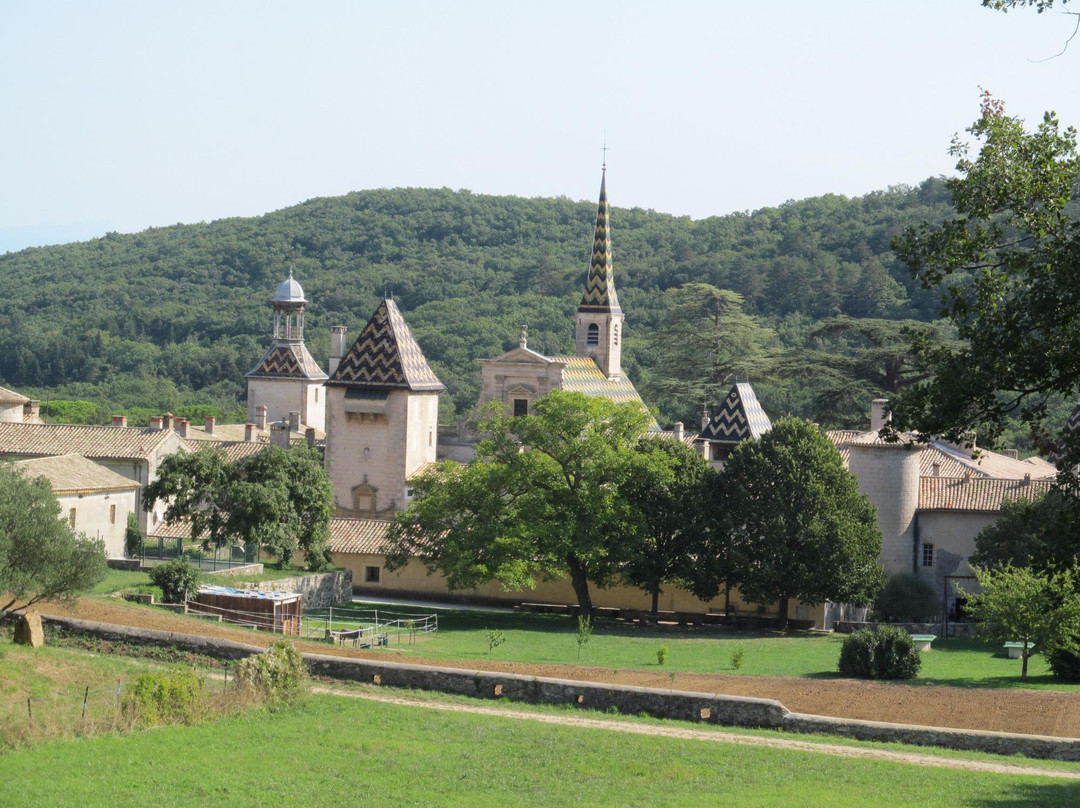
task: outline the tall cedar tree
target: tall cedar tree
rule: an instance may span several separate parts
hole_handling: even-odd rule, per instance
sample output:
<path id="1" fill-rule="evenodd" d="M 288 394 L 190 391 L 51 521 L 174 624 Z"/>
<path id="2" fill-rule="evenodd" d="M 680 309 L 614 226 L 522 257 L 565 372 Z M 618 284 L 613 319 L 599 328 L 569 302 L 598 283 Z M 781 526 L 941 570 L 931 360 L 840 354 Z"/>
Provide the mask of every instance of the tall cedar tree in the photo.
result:
<path id="1" fill-rule="evenodd" d="M 723 472 L 727 520 L 742 555 L 740 592 L 744 599 L 758 603 L 779 603 L 781 621 L 786 623 L 791 598 L 811 605 L 829 601 L 863 604 L 870 602 L 884 584 L 884 572 L 878 561 L 882 540 L 873 504 L 857 490 L 856 481 L 844 467 L 838 451 L 813 423 L 785 417 L 758 441 L 743 441 L 729 457 Z"/>
<path id="2" fill-rule="evenodd" d="M 649 423 L 649 415 L 636 405 L 555 390 L 536 402 L 531 415 L 508 417 L 498 407 L 489 411 L 479 428 L 489 436 L 479 444 L 476 458 L 465 467 L 443 462 L 413 481 L 414 498 L 407 510 L 397 515 L 384 547 L 388 569 L 402 568 L 412 556 L 422 559 L 429 571 L 441 571 L 451 589 L 471 587 L 495 579 L 511 590 L 534 586 L 538 578 L 570 577 L 583 617 L 592 616 L 590 583 L 602 587 L 613 583 L 637 528 L 637 520 L 620 489 L 634 469 L 635 444 Z"/>

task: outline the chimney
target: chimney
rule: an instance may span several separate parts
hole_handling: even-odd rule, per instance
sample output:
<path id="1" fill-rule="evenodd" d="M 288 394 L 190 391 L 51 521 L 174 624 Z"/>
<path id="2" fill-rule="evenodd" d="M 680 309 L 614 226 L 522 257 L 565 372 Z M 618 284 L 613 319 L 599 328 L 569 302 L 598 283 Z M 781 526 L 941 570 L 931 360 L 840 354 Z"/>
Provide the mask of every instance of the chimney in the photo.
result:
<path id="1" fill-rule="evenodd" d="M 258 405 L 255 411 L 256 415 L 255 422 L 255 427 L 260 431 L 265 431 L 267 428 L 267 405 Z"/>
<path id="2" fill-rule="evenodd" d="M 1003 450 L 1003 455 L 1009 458 L 1014 460 L 1018 460 L 1019 450 L 1015 448 L 1011 448 Z"/>
<path id="3" fill-rule="evenodd" d="M 151 416 L 149 420 L 151 430 L 159 431 L 163 429 L 163 420 L 162 416 Z"/>
<path id="4" fill-rule="evenodd" d="M 112 426 L 115 427 L 123 428 L 127 427 L 127 417 L 122 415 L 112 415 Z"/>
<path id="5" fill-rule="evenodd" d="M 329 363 L 328 373 L 332 377 L 336 371 L 341 359 L 345 353 L 347 328 L 344 326 L 332 326 L 331 333 Z"/>
<path id="6" fill-rule="evenodd" d="M 703 405 L 701 424 L 701 430 L 704 432 L 708 427 L 711 420 L 706 406 Z"/>
<path id="7" fill-rule="evenodd" d="M 936 478 L 940 476 L 941 467 L 939 462 L 935 461 L 931 467 L 931 476 Z"/>
<path id="8" fill-rule="evenodd" d="M 216 418 L 213 416 L 205 416 L 205 422 L 204 431 L 209 435 L 213 435 L 215 427 L 216 422 Z"/>
<path id="9" fill-rule="evenodd" d="M 1025 486 L 1030 486 L 1032 481 L 1031 474 L 1027 472 L 1024 476 L 1023 481 Z"/>
<path id="10" fill-rule="evenodd" d="M 163 415 L 162 429 L 169 431 L 173 430 L 174 419 L 174 415 L 170 412 L 166 412 L 164 416 Z"/>
<path id="11" fill-rule="evenodd" d="M 290 431 L 295 432 L 300 432 L 300 411 L 292 411 L 289 413 L 288 424 Z"/>
<path id="12" fill-rule="evenodd" d="M 189 423 L 188 419 L 184 418 L 178 418 L 176 421 L 176 430 L 182 438 L 188 438 Z"/>
<path id="13" fill-rule="evenodd" d="M 253 442 L 255 439 L 256 424 L 249 423 L 245 424 L 244 441 L 247 442 Z"/>
<path id="14" fill-rule="evenodd" d="M 676 422 L 674 425 L 674 439 L 679 442 L 682 442 L 684 438 L 684 424 L 681 422 Z"/>
<path id="15" fill-rule="evenodd" d="M 871 431 L 878 432 L 891 421 L 891 414 L 887 413 L 888 403 L 888 399 L 874 399 L 871 403 Z"/>
<path id="16" fill-rule="evenodd" d="M 316 438 L 316 431 L 314 427 L 307 427 L 305 434 L 306 442 L 309 449 L 315 448 Z"/>
<path id="17" fill-rule="evenodd" d="M 290 448 L 290 430 L 288 422 L 282 421 L 278 422 L 273 422 L 270 427 L 271 435 L 271 444 L 284 449 Z"/>

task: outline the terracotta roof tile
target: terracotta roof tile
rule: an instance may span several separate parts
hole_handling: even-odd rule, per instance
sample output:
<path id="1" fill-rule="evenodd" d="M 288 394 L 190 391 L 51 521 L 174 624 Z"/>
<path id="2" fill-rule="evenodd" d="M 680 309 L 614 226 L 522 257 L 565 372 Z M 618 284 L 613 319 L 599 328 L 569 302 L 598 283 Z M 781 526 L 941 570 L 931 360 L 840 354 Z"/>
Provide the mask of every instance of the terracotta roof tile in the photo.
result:
<path id="1" fill-rule="evenodd" d="M 380 520 L 360 519 L 336 517 L 331 519 L 330 532 L 330 550 L 335 553 L 354 554 L 379 554 L 391 522 Z"/>
<path id="2" fill-rule="evenodd" d="M 147 460 L 175 433 L 166 430 L 86 425 L 13 423 L 0 423 L 0 454 L 15 455 L 50 456 L 77 453 L 91 459 L 106 458 Z M 181 438 L 181 446 L 188 447 Z"/>
<path id="3" fill-rule="evenodd" d="M 30 479 L 45 477 L 56 494 L 68 494 L 113 491 L 127 491 L 139 489 L 141 485 L 78 454 L 68 454 L 17 461 L 12 465 Z"/>
<path id="4" fill-rule="evenodd" d="M 0 403 L 24 404 L 30 401 L 28 397 L 11 390 L 1 387 L 0 388 Z"/>
<path id="5" fill-rule="evenodd" d="M 1004 499 L 1029 499 L 1049 491 L 1052 485 L 1051 480 L 1038 480 L 994 479 L 982 477 L 963 478 L 923 477 L 920 481 L 919 510 L 995 513 L 1000 512 Z"/>

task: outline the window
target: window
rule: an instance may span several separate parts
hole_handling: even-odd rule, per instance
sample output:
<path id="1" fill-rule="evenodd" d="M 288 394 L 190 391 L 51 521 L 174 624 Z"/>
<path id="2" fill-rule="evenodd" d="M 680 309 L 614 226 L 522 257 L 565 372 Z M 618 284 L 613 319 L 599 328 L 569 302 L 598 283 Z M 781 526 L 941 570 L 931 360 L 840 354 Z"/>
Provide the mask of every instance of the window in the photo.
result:
<path id="1" fill-rule="evenodd" d="M 922 567 L 932 567 L 934 563 L 934 545 L 929 543 L 923 543 L 922 548 Z"/>
<path id="2" fill-rule="evenodd" d="M 588 326 L 587 333 L 587 345 L 592 346 L 597 346 L 599 343 L 599 326 L 595 323 L 593 323 Z"/>
<path id="3" fill-rule="evenodd" d="M 319 398 L 319 388 L 315 386 L 314 391 L 314 402 L 318 404 Z"/>
<path id="4" fill-rule="evenodd" d="M 365 583 L 380 583 L 380 578 L 381 568 L 377 566 L 365 566 Z"/>
<path id="5" fill-rule="evenodd" d="M 110 507 L 110 524 L 115 525 L 116 523 L 116 504 L 111 504 Z"/>
<path id="6" fill-rule="evenodd" d="M 516 398 L 513 401 L 513 415 L 516 417 L 528 415 L 528 399 Z"/>
<path id="7" fill-rule="evenodd" d="M 69 517 L 68 519 L 70 528 L 74 528 L 76 523 L 76 518 L 77 512 L 76 508 L 71 508 L 69 512 Z"/>
<path id="8" fill-rule="evenodd" d="M 612 337 L 613 339 L 613 345 L 618 346 L 619 342 L 619 326 L 616 322 L 613 327 Z"/>

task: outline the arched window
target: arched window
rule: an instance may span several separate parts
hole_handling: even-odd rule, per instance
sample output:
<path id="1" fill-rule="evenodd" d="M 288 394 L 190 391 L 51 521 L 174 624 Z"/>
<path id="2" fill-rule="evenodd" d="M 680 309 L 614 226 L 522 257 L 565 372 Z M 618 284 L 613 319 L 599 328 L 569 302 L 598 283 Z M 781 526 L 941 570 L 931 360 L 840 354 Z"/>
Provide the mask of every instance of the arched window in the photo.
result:
<path id="1" fill-rule="evenodd" d="M 599 326 L 595 323 L 593 323 L 588 326 L 587 335 L 587 345 L 591 346 L 595 346 L 599 344 Z"/>

